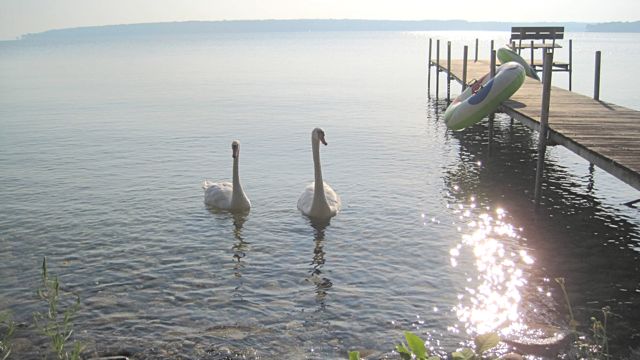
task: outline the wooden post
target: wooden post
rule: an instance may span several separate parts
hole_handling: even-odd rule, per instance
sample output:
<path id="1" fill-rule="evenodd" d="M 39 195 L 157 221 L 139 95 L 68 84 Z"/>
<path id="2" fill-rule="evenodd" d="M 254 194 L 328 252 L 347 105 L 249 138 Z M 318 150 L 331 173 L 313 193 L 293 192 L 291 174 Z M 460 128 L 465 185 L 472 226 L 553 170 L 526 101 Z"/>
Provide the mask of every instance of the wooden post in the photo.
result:
<path id="1" fill-rule="evenodd" d="M 521 55 L 522 51 L 522 33 L 521 36 L 518 42 L 518 55 Z"/>
<path id="2" fill-rule="evenodd" d="M 494 135 L 494 125 L 495 113 L 491 112 L 488 117 L 488 150 L 489 156 L 491 156 L 491 152 L 493 139 Z M 496 52 L 493 48 L 493 40 L 492 42 L 492 49 L 490 59 L 490 76 L 492 80 L 495 76 L 496 72 Z"/>
<path id="3" fill-rule="evenodd" d="M 468 47 L 466 44 L 463 49 L 463 63 L 462 82 L 462 91 L 466 90 L 467 84 L 467 71 L 468 51 Z"/>
<path id="4" fill-rule="evenodd" d="M 494 50 L 491 51 L 490 62 L 490 75 L 492 79 L 495 75 L 496 71 L 496 51 Z"/>
<path id="5" fill-rule="evenodd" d="M 600 93 L 600 81 L 601 59 L 601 51 L 596 51 L 595 56 L 595 70 L 594 91 L 594 99 L 598 101 L 599 101 Z"/>
<path id="6" fill-rule="evenodd" d="M 530 53 L 531 51 L 530 58 L 530 64 L 533 68 L 534 66 L 534 42 L 535 41 L 531 40 L 530 45 Z M 543 47 L 543 59 L 541 60 L 544 60 L 544 56 L 545 50 Z"/>
<path id="7" fill-rule="evenodd" d="M 436 95 L 436 99 L 438 99 L 439 95 L 439 86 L 440 58 L 440 41 L 439 38 L 436 42 L 436 71 L 435 75 L 436 75 L 435 79 Z"/>
<path id="8" fill-rule="evenodd" d="M 540 123 L 539 136 L 538 153 L 536 175 L 534 198 L 536 206 L 540 204 L 542 178 L 544 165 L 544 161 L 546 150 L 546 144 L 548 129 L 549 108 L 550 104 L 551 80 L 552 74 L 553 52 L 546 52 L 543 61 L 543 82 L 542 105 Z"/>
<path id="9" fill-rule="evenodd" d="M 496 56 L 497 52 L 494 50 L 492 50 L 490 56 L 490 70 L 489 68 L 490 76 L 491 78 L 495 77 L 496 71 Z"/>
<path id="10" fill-rule="evenodd" d="M 589 165 L 588 172 L 589 170 L 588 180 L 587 191 L 592 194 L 595 183 L 594 179 L 595 167 L 593 163 L 590 163 Z"/>
<path id="11" fill-rule="evenodd" d="M 448 104 L 450 101 L 450 90 L 451 70 L 451 41 L 448 41 L 447 44 L 447 92 L 446 97 Z"/>
<path id="12" fill-rule="evenodd" d="M 477 62 L 478 60 L 478 55 L 479 41 L 477 37 L 475 40 L 475 55 L 474 62 Z"/>
<path id="13" fill-rule="evenodd" d="M 569 91 L 573 90 L 572 89 L 572 39 L 570 39 L 569 42 Z"/>
<path id="14" fill-rule="evenodd" d="M 431 71 L 430 69 L 432 65 L 431 61 L 432 55 L 432 38 L 429 38 L 428 58 L 428 80 L 427 78 L 428 83 L 427 88 L 428 96 L 430 96 L 431 73 Z"/>

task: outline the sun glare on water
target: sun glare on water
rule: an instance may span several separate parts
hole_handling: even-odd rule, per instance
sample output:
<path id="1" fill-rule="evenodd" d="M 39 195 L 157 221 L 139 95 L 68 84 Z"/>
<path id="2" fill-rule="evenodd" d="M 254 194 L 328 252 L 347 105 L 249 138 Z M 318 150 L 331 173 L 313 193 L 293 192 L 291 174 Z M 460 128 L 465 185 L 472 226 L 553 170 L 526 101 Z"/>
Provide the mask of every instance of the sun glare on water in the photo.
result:
<path id="1" fill-rule="evenodd" d="M 524 250 L 511 250 L 509 243 L 518 238 L 520 230 L 505 221 L 506 210 L 499 208 L 492 212 L 487 209 L 478 215 L 475 202 L 471 198 L 471 204 L 460 206 L 456 209 L 460 222 L 467 225 L 459 228 L 462 234 L 460 241 L 449 251 L 451 267 L 461 268 L 463 261 L 469 270 L 465 272 L 467 284 L 464 288 L 464 292 L 458 294 L 458 303 L 453 309 L 458 318 L 464 325 L 465 331 L 470 334 L 479 334 L 496 331 L 504 334 L 522 326 L 519 310 L 522 298 L 520 289 L 527 283 L 522 268 L 534 264 L 534 259 Z"/>

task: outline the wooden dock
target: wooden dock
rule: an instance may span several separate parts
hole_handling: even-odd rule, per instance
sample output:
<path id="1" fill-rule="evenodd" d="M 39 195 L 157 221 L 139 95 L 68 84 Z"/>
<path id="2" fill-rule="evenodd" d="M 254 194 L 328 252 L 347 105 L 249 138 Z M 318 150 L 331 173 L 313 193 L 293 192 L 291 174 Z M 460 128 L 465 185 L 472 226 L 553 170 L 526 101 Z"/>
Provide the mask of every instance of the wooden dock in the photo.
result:
<path id="1" fill-rule="evenodd" d="M 557 87 L 551 87 L 551 95 L 548 121 L 550 142 L 564 146 L 583 158 L 640 191 L 640 112 L 613 104 L 598 100 Z M 542 105 L 543 83 L 527 77 L 522 87 L 508 100 L 504 102 L 499 110 L 520 121 L 528 127 L 539 131 Z M 481 77 L 490 71 L 490 61 L 477 61 L 469 60 L 467 64 L 467 82 Z M 463 60 L 452 60 L 450 64 L 451 77 L 462 84 L 463 72 Z M 441 72 L 447 72 L 447 60 L 440 59 L 439 64 L 435 60 L 431 60 L 431 66 L 439 68 Z"/>

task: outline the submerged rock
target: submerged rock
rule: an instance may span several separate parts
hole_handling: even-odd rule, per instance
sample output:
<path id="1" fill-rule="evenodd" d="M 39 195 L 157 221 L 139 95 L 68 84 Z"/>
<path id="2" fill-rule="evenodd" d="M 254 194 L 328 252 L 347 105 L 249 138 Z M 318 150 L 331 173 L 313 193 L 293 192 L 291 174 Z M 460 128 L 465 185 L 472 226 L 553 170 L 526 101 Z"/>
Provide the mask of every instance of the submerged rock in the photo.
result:
<path id="1" fill-rule="evenodd" d="M 525 332 L 509 338 L 503 338 L 502 341 L 516 350 L 515 351 L 521 354 L 553 357 L 563 352 L 569 344 L 571 336 L 569 332 L 554 327 L 546 326 L 539 326 L 541 327 L 531 328 Z"/>
<path id="2" fill-rule="evenodd" d="M 505 355 L 501 357 L 500 356 L 500 360 L 523 360 L 523 358 L 520 354 L 514 353 L 509 353 Z"/>

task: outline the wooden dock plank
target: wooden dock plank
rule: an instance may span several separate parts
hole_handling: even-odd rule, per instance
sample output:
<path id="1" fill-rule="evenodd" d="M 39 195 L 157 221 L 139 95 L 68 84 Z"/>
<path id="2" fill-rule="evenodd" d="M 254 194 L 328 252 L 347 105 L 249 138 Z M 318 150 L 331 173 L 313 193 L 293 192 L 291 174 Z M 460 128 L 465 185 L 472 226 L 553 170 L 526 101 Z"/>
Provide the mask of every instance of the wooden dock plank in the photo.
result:
<path id="1" fill-rule="evenodd" d="M 550 137 L 552 141 L 564 146 L 640 191 L 640 112 L 614 104 L 601 101 L 557 87 L 552 87 L 549 114 Z M 502 104 L 501 109 L 511 116 L 518 119 L 528 126 L 537 130 L 540 122 L 542 97 L 542 84 L 537 80 L 526 78 L 525 83 L 511 98 Z M 481 60 L 467 62 L 467 75 L 468 83 L 489 73 L 489 62 Z M 463 67 L 462 60 L 451 60 L 451 79 L 461 83 Z M 439 64 L 432 60 L 433 66 L 439 66 L 441 72 L 447 72 L 447 59 L 440 59 Z"/>

